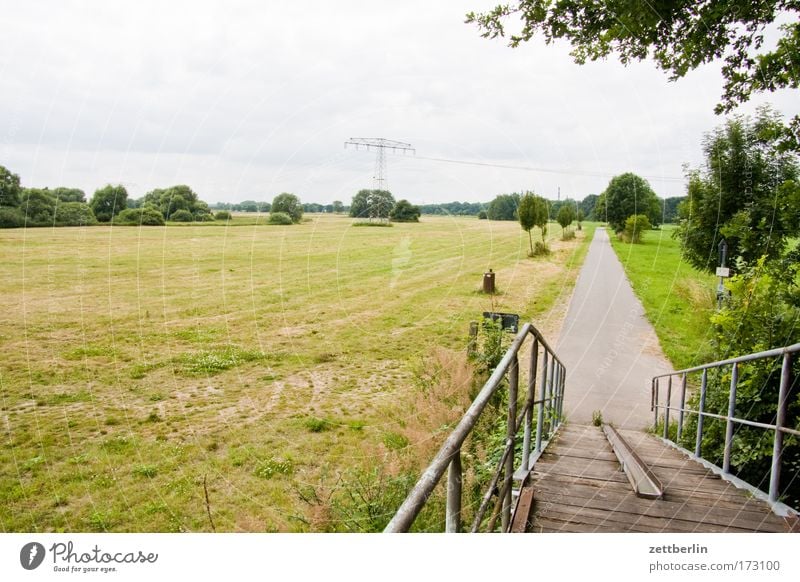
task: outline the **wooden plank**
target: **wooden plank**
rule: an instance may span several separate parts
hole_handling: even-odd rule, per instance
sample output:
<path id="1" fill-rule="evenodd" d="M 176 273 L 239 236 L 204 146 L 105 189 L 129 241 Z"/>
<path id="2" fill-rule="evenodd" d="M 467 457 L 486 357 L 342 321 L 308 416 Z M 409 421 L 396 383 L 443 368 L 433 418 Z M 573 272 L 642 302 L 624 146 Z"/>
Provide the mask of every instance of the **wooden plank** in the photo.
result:
<path id="1" fill-rule="evenodd" d="M 633 513 L 645 512 L 656 517 L 671 517 L 676 515 L 680 512 L 693 513 L 698 520 L 705 515 L 714 515 L 720 518 L 736 519 L 756 523 L 775 522 L 778 517 L 768 512 L 765 505 L 763 511 L 755 511 L 751 509 L 731 509 L 700 504 L 690 501 L 677 501 L 663 500 L 663 503 L 655 503 L 651 500 L 640 499 L 628 494 L 601 488 L 596 488 L 579 485 L 558 484 L 539 481 L 535 484 L 537 491 L 541 492 L 540 499 L 546 500 L 548 495 L 555 495 L 560 499 L 576 498 L 572 501 L 579 505 L 578 498 L 584 503 L 591 501 L 605 508 Z"/>
<path id="2" fill-rule="evenodd" d="M 734 488 L 731 492 L 726 489 L 721 491 L 700 489 L 684 489 L 677 487 L 670 487 L 665 494 L 665 499 L 684 502 L 692 499 L 702 504 L 710 504 L 723 503 L 733 508 L 744 508 L 758 511 L 764 508 L 763 504 L 759 501 L 747 498 L 739 491 Z M 623 478 L 618 482 L 611 482 L 595 479 L 591 479 L 551 473 L 546 475 L 548 482 L 560 483 L 565 485 L 576 484 L 598 487 L 608 487 L 623 494 L 629 490 L 627 480 Z M 540 476 L 538 473 L 533 473 L 534 484 Z"/>
<path id="3" fill-rule="evenodd" d="M 561 462 L 559 463 L 536 465 L 535 471 L 544 474 L 557 474 L 598 479 L 619 482 L 626 482 L 624 474 L 614 469 L 610 470 L 609 468 L 596 465 L 577 465 Z"/>
<path id="4" fill-rule="evenodd" d="M 527 486 L 521 489 L 512 521 L 511 533 L 525 533 L 529 529 L 531 514 L 534 502 L 534 488 Z"/>
<path id="5" fill-rule="evenodd" d="M 734 509 L 711 507 L 685 502 L 674 502 L 667 500 L 649 500 L 638 498 L 630 494 L 624 495 L 600 489 L 550 484 L 540 481 L 535 484 L 538 499 L 545 502 L 552 497 L 553 504 L 568 500 L 572 504 L 596 509 L 655 517 L 675 518 L 702 523 L 712 523 L 718 525 L 739 527 L 753 531 L 770 531 L 783 532 L 787 530 L 785 524 L 776 522 L 773 514 Z"/>
<path id="6" fill-rule="evenodd" d="M 595 526 L 597 532 L 616 531 L 621 530 L 642 533 L 747 533 L 751 530 L 711 524 L 699 524 L 695 522 L 687 522 L 679 519 L 655 518 L 644 516 L 638 516 L 634 518 L 624 515 L 620 516 L 614 513 L 585 508 L 565 506 L 559 506 L 537 515 L 533 519 L 533 528 L 537 525 L 537 519 L 553 519 L 571 523 L 591 525 Z"/>

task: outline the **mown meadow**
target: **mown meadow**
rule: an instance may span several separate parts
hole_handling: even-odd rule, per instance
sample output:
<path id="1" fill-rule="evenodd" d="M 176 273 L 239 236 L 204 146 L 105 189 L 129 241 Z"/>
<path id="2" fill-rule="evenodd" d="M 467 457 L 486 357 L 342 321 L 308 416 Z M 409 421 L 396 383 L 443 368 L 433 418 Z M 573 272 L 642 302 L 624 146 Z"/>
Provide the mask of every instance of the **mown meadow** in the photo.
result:
<path id="1" fill-rule="evenodd" d="M 556 334 L 594 226 L 585 227 L 574 241 L 561 241 L 558 226 L 548 235 L 553 253 L 546 258 L 528 259 L 528 238 L 516 222 L 425 216 L 420 224 L 397 224 L 389 228 L 356 227 L 344 216 L 310 215 L 310 220 L 294 226 L 268 226 L 263 219 L 235 217 L 229 224 L 192 224 L 161 227 L 83 227 L 0 230 L 0 284 L 5 307 L 0 315 L 0 421 L 0 529 L 15 531 L 340 531 L 342 493 L 352 481 L 372 475 L 378 481 L 403 467 L 425 465 L 447 427 L 462 411 L 476 382 L 464 355 L 469 324 L 487 310 L 513 312 Z M 479 292 L 484 271 L 490 268 L 496 272 L 498 292 L 493 298 Z"/>

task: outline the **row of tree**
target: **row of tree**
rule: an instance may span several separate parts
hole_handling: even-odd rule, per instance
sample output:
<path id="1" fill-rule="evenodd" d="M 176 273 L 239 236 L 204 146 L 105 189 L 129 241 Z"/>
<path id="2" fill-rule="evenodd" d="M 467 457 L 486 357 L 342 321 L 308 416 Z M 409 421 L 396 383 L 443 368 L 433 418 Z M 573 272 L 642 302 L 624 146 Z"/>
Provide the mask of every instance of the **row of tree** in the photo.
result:
<path id="1" fill-rule="evenodd" d="M 178 185 L 162 189 L 154 189 L 138 199 L 131 199 L 123 185 L 107 185 L 95 191 L 91 199 L 87 201 L 85 192 L 76 188 L 23 188 L 19 176 L 0 165 L 0 229 L 27 226 L 80 226 L 112 222 L 119 225 L 164 225 L 166 221 L 183 222 L 210 222 L 216 219 L 211 209 L 188 185 Z M 300 223 L 305 207 L 293 193 L 281 193 L 263 211 L 270 211 L 270 222 L 278 224 Z M 228 220 L 231 216 L 227 210 L 218 211 L 216 218 Z M 319 211 L 316 205 L 312 205 L 312 211 Z M 339 202 L 339 210 L 344 208 Z"/>

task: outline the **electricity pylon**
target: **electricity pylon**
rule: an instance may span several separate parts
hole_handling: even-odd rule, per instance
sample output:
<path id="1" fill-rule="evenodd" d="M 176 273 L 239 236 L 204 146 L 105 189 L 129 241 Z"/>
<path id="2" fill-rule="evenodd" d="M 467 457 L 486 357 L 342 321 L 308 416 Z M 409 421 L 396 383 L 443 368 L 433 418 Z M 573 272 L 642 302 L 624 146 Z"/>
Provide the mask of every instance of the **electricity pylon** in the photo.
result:
<path id="1" fill-rule="evenodd" d="M 415 155 L 415 149 L 408 143 L 380 138 L 350 138 L 344 145 L 346 150 L 348 145 L 354 145 L 357 151 L 362 146 L 369 150 L 374 149 L 377 153 L 375 166 L 374 183 L 374 189 L 388 191 L 388 187 L 387 170 L 385 156 L 386 150 L 391 150 L 393 154 L 400 152 L 404 155 L 409 152 Z"/>

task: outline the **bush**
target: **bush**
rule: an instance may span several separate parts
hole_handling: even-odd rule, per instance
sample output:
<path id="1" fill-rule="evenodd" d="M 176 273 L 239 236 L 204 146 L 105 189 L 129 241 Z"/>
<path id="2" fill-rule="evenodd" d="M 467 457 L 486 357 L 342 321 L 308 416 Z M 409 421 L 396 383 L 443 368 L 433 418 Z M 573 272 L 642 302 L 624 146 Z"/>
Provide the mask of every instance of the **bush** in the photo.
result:
<path id="1" fill-rule="evenodd" d="M 212 222 L 215 220 L 213 214 L 206 212 L 194 212 L 193 215 L 193 220 L 196 222 Z"/>
<path id="2" fill-rule="evenodd" d="M 24 226 L 24 217 L 22 213 L 18 208 L 6 207 L 0 207 L 0 228 L 14 228 Z"/>
<path id="3" fill-rule="evenodd" d="M 268 224 L 279 225 L 289 225 L 293 224 L 292 218 L 287 213 L 283 212 L 272 212 L 269 216 Z"/>
<path id="4" fill-rule="evenodd" d="M 399 200 L 390 213 L 390 220 L 397 222 L 419 222 L 419 218 L 421 211 L 419 207 L 412 204 L 406 200 Z"/>
<path id="5" fill-rule="evenodd" d="M 478 219 L 480 220 L 484 220 L 488 218 L 487 213 L 486 211 L 482 210 L 478 213 Z"/>
<path id="6" fill-rule="evenodd" d="M 170 220 L 176 222 L 193 222 L 194 218 L 191 212 L 184 209 L 180 209 L 171 214 Z"/>
<path id="7" fill-rule="evenodd" d="M 549 248 L 545 243 L 537 241 L 534 245 L 534 249 L 530 256 L 532 257 L 545 256 L 550 254 L 551 252 Z"/>
<path id="8" fill-rule="evenodd" d="M 140 226 L 163 226 L 165 223 L 164 218 L 160 211 L 153 207 L 149 206 L 139 209 L 125 209 L 114 217 L 114 225 Z"/>
<path id="9" fill-rule="evenodd" d="M 217 220 L 226 220 L 224 221 L 232 220 L 232 216 L 230 212 L 228 211 L 222 210 L 224 211 L 219 211 L 215 213 L 214 218 Z"/>
<path id="10" fill-rule="evenodd" d="M 634 215 L 627 218 L 624 229 L 624 240 L 629 243 L 637 244 L 642 242 L 644 237 L 644 231 L 653 229 L 649 219 L 646 215 L 641 214 L 639 215 Z"/>
<path id="11" fill-rule="evenodd" d="M 796 283 L 800 274 L 800 249 L 794 249 L 779 259 L 767 261 L 765 256 L 750 265 L 739 259 L 736 266 L 739 273 L 725 283 L 730 296 L 711 317 L 714 331 L 715 359 L 723 359 L 789 345 L 797 341 L 797 323 L 800 319 L 800 294 Z M 743 364 L 739 366 L 736 399 L 736 415 L 751 421 L 770 424 L 775 422 L 781 375 L 782 357 Z M 732 474 L 762 489 L 767 486 L 773 454 L 772 433 L 753 427 L 740 425 L 736 429 L 731 452 Z M 800 472 L 800 441 L 787 435 L 784 439 L 784 448 L 780 457 L 781 475 L 779 495 L 782 501 L 796 509 L 800 508 L 800 480 L 792 477 Z M 709 372 L 705 409 L 711 413 L 726 414 L 729 404 L 731 368 L 727 366 Z M 708 418 L 703 426 L 702 453 L 704 458 L 721 466 L 724 453 L 726 422 Z M 790 387 L 786 425 L 797 430 L 800 417 L 800 395 L 796 391 L 800 370 L 800 359 L 793 357 L 789 371 Z M 683 445 L 692 448 L 695 440 L 696 416 L 691 414 L 683 435 Z M 697 409 L 699 394 L 691 398 L 691 406 Z"/>
<path id="12" fill-rule="evenodd" d="M 97 221 L 92 210 L 87 204 L 79 202 L 62 202 L 55 208 L 55 224 L 63 226 L 82 226 L 96 224 Z"/>
<path id="13" fill-rule="evenodd" d="M 574 240 L 576 237 L 575 231 L 573 230 L 564 230 L 562 233 L 562 240 L 566 241 L 570 240 Z"/>

